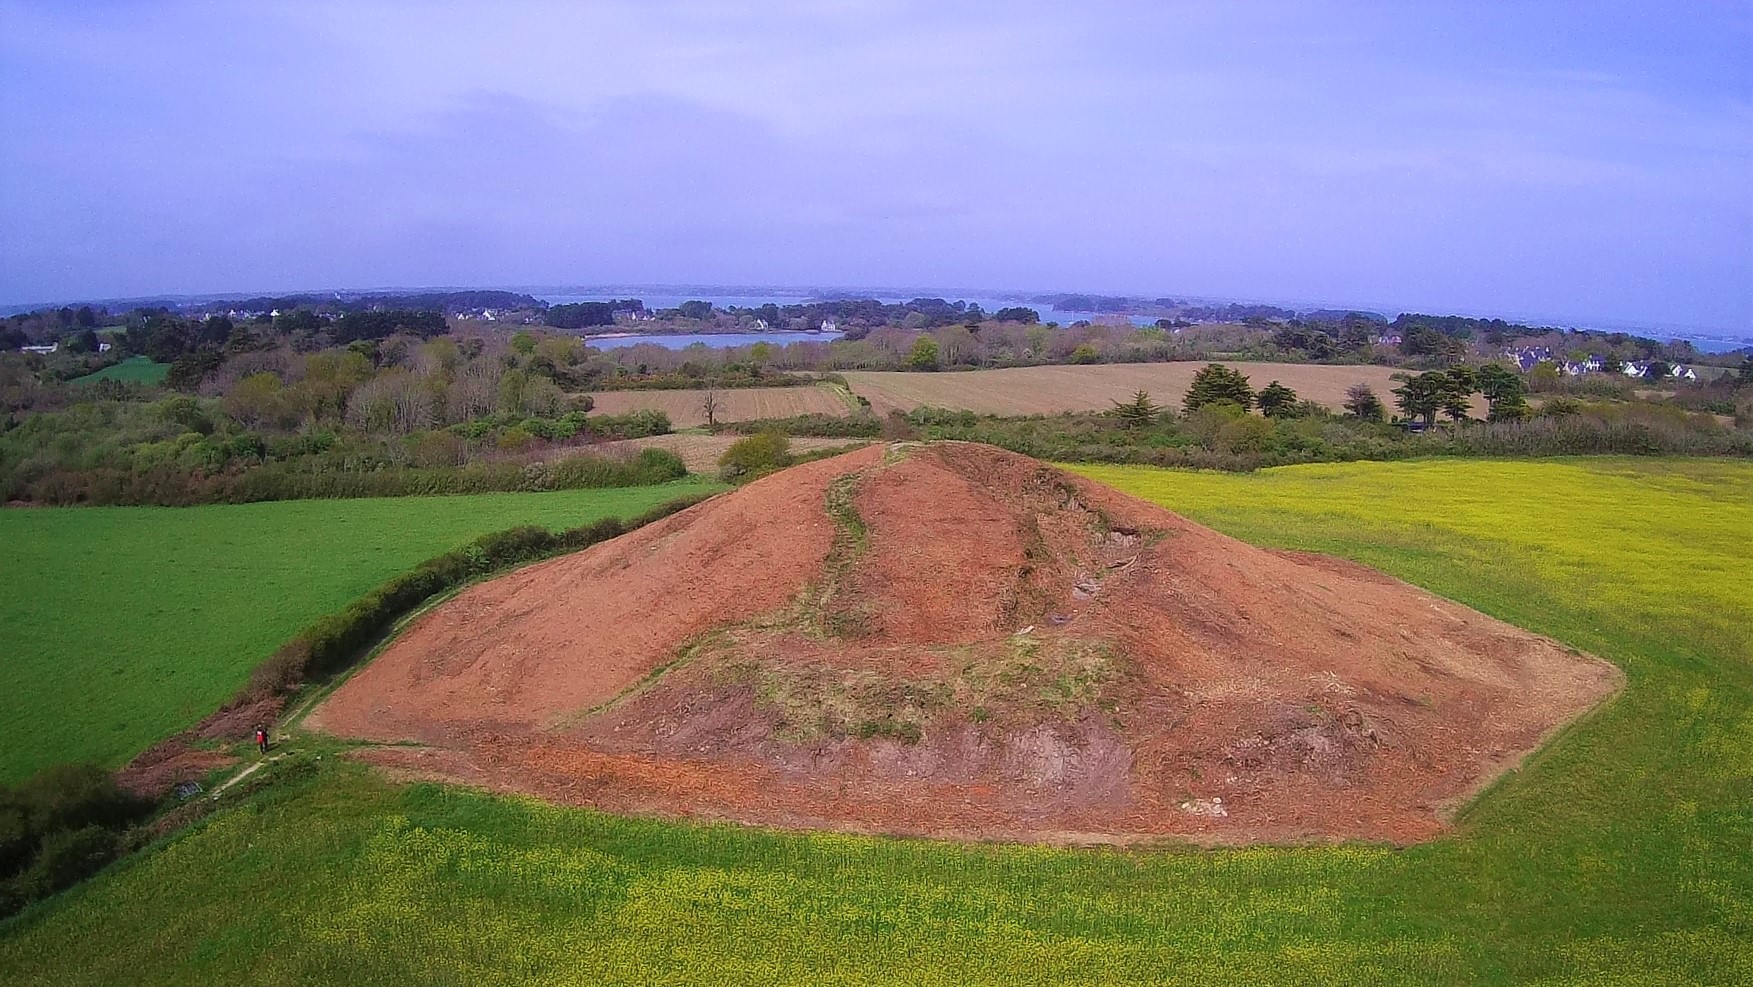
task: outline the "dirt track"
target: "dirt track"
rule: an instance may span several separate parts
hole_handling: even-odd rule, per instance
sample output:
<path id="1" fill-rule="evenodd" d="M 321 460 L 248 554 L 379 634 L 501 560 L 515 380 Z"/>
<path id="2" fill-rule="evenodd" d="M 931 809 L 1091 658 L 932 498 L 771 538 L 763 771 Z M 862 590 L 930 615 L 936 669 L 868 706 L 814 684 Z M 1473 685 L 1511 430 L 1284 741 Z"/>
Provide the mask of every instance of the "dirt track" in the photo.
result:
<path id="1" fill-rule="evenodd" d="M 1213 842 L 1355 838 L 1413 842 L 1442 830 L 1441 810 L 1514 763 L 1548 732 L 1618 688 L 1615 668 L 1348 562 L 1258 550 L 1140 501 L 988 446 L 871 448 L 786 471 L 614 541 L 476 587 L 428 615 L 315 711 L 312 723 L 345 736 L 425 745 L 373 750 L 368 759 L 393 769 L 622 811 L 873 832 L 1045 841 L 1122 842 L 1173 835 Z"/>

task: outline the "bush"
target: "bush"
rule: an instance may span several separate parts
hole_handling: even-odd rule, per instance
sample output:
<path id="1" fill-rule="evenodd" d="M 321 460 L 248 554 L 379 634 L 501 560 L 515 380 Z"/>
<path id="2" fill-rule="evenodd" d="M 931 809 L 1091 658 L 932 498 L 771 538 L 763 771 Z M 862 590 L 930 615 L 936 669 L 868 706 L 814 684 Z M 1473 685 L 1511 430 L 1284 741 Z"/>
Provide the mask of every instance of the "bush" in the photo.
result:
<path id="1" fill-rule="evenodd" d="M 38 834 L 53 830 L 97 825 L 118 828 L 132 823 L 149 812 L 152 804 L 120 788 L 108 772 L 92 764 L 64 764 L 43 769 L 4 794 L 0 799 L 22 810 L 28 826 Z"/>
<path id="2" fill-rule="evenodd" d="M 782 468 L 791 462 L 788 437 L 777 431 L 768 431 L 741 439 L 728 448 L 719 460 L 721 478 L 729 482 L 742 482 Z"/>
<path id="3" fill-rule="evenodd" d="M 0 787 L 0 879 L 0 918 L 19 910 L 31 901 L 70 886 L 102 868 L 115 857 L 121 843 L 118 833 L 147 815 L 154 805 L 121 789 L 107 771 L 90 764 L 68 764 L 46 768 L 13 788 Z"/>
<path id="4" fill-rule="evenodd" d="M 37 838 L 29 826 L 28 817 L 22 807 L 6 801 L 0 801 L 0 879 L 15 873 L 28 864 Z"/>
<path id="5" fill-rule="evenodd" d="M 831 415 L 818 413 L 781 418 L 751 420 L 722 424 L 719 430 L 746 435 L 755 435 L 763 432 L 776 431 L 792 437 L 875 438 L 882 433 L 882 423 L 869 414 L 849 415 Z"/>
<path id="6" fill-rule="evenodd" d="M 38 898 L 68 887 L 96 873 L 116 857 L 119 844 L 117 834 L 101 826 L 92 825 L 74 829 L 57 830 L 43 837 L 34 865 L 20 876 L 19 882 Z"/>
<path id="7" fill-rule="evenodd" d="M 602 415 L 590 417 L 584 425 L 592 435 L 605 439 L 622 439 L 639 438 L 667 434 L 672 431 L 672 424 L 664 412 L 654 410 L 638 410 L 620 416 Z"/>
<path id="8" fill-rule="evenodd" d="M 1222 451 L 1234 454 L 1264 452 L 1274 433 L 1273 425 L 1266 418 L 1243 414 L 1224 424 L 1217 430 L 1216 445 Z"/>

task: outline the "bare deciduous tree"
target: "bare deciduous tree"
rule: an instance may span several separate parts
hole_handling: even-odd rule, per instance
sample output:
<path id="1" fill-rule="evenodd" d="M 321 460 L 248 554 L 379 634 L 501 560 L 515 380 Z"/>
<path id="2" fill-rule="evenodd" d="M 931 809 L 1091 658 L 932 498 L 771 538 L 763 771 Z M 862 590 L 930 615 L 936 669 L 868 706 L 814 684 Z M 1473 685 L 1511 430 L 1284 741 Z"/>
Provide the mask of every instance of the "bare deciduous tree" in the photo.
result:
<path id="1" fill-rule="evenodd" d="M 701 410 L 706 418 L 709 429 L 715 427 L 717 415 L 723 408 L 722 397 L 715 383 L 708 385 L 702 395 L 701 404 Z"/>

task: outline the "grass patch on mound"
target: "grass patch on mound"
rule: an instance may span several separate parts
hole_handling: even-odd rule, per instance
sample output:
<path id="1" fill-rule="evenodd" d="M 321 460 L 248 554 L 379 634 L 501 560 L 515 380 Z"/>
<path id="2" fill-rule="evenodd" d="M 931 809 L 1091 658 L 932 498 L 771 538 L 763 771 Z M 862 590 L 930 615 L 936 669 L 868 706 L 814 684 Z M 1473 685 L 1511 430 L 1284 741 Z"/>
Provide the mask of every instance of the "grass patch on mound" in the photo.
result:
<path id="1" fill-rule="evenodd" d="M 669 500 L 715 487 L 688 482 L 645 487 L 536 493 L 327 501 L 299 501 L 183 508 L 41 508 L 0 511 L 0 777 L 14 782 L 51 762 L 85 759 L 116 766 L 160 738 L 190 725 L 228 699 L 260 661 L 316 617 L 336 611 L 393 575 L 479 535 L 525 523 L 558 529 L 611 516 L 633 517 Z"/>
<path id="2" fill-rule="evenodd" d="M 0 927 L 0 981 L 17 984 L 694 982 L 759 983 L 1747 983 L 1753 975 L 1753 626 L 1746 531 L 1753 530 L 1753 465 L 1711 461 L 1439 462 L 1294 467 L 1245 476 L 1099 468 L 1084 471 L 1253 541 L 1352 557 L 1619 663 L 1629 672 L 1627 692 L 1504 781 L 1445 839 L 1400 851 L 1373 846 L 1125 851 L 978 846 L 676 824 L 618 817 L 432 785 L 397 786 L 330 757 L 312 780 L 274 790 Z"/>

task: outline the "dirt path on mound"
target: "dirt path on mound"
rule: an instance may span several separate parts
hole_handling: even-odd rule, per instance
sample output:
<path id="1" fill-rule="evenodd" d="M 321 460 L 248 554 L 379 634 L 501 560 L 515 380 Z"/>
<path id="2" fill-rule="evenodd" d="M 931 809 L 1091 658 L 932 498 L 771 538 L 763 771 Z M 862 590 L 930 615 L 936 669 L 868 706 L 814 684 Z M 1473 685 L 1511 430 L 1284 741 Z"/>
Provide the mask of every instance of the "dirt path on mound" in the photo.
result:
<path id="1" fill-rule="evenodd" d="M 1056 842 L 1132 842 L 1173 836 L 1211 843 L 1360 839 L 1410 843 L 1441 832 L 1444 810 L 1509 768 L 1571 718 L 1617 690 L 1618 669 L 1349 561 L 1253 548 L 1142 501 L 991 447 L 952 443 L 876 447 L 777 474 L 622 538 L 473 588 L 424 617 L 306 720 L 350 738 L 425 744 L 365 750 L 357 756 L 401 774 L 458 781 L 616 811 L 860 832 Z"/>

